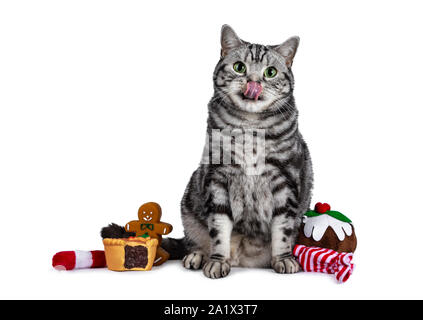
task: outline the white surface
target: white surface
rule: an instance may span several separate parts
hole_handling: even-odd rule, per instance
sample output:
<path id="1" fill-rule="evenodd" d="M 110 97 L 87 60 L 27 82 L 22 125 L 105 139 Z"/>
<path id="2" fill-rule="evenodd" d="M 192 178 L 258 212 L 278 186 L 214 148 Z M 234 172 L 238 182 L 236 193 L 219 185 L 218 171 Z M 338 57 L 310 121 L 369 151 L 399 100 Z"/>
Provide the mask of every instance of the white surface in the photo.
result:
<path id="1" fill-rule="evenodd" d="M 0 193 L 1 230 L 0 298 L 232 298 L 266 299 L 313 298 L 422 298 L 421 211 L 423 107 L 422 88 L 422 4 L 417 1 L 303 1 L 299 2 L 285 1 L 89 1 L 3 1 L 0 5 Z M 300 113 L 300 127 L 311 149 L 315 174 L 314 202 L 326 202 L 352 219 L 357 230 L 358 248 L 355 257 L 357 267 L 348 283 L 338 286 L 333 277 L 323 274 L 279 275 L 270 270 L 233 269 L 229 277 L 221 280 L 208 280 L 198 273 L 183 270 L 179 263 L 170 262 L 149 273 L 117 273 L 105 270 L 57 271 L 51 267 L 51 257 L 56 251 L 102 249 L 99 229 L 110 222 L 123 224 L 137 217 L 138 206 L 147 201 L 158 201 L 163 207 L 163 220 L 174 225 L 173 237 L 183 235 L 178 204 L 191 174 L 200 160 L 204 139 L 207 104 L 212 94 L 212 72 L 219 55 L 219 30 L 223 23 L 231 24 L 239 35 L 249 41 L 276 44 L 293 35 L 300 35 L 301 43 L 293 66 L 296 77 L 296 98 Z M 154 283 L 157 289 L 147 292 L 139 288 Z"/>

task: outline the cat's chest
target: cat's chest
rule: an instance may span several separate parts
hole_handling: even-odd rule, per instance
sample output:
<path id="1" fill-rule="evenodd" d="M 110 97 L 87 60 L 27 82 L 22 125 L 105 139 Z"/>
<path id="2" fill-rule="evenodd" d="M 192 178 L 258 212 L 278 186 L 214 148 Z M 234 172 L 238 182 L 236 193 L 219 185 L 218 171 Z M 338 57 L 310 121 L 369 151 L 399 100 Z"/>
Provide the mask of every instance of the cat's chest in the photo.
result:
<path id="1" fill-rule="evenodd" d="M 234 225 L 242 226 L 246 228 L 252 228 L 250 231 L 267 232 L 272 218 L 273 208 L 273 198 L 268 179 L 264 176 L 252 175 L 250 176 L 242 174 L 241 175 L 233 176 L 229 182 L 229 195 Z"/>

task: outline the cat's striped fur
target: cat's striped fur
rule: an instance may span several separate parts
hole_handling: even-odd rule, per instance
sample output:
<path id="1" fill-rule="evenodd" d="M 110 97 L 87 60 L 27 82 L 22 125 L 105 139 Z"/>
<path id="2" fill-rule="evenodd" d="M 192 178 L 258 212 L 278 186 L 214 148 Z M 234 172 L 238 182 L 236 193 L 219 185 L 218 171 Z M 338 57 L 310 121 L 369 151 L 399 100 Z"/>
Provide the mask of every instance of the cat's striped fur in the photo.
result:
<path id="1" fill-rule="evenodd" d="M 182 258 L 185 268 L 196 269 L 202 268 L 206 277 L 217 278 L 226 276 L 232 266 L 253 267 L 271 267 L 279 273 L 291 273 L 299 271 L 299 265 L 291 255 L 301 218 L 310 205 L 313 178 L 311 161 L 307 147 L 298 129 L 298 115 L 293 95 L 294 82 L 291 66 L 298 44 L 298 38 L 291 38 L 280 46 L 268 46 L 253 44 L 240 40 L 232 29 L 225 25 L 222 29 L 222 56 L 214 72 L 214 95 L 208 106 L 209 111 L 207 131 L 211 141 L 212 131 L 230 140 L 232 144 L 230 163 L 222 163 L 224 150 L 220 150 L 220 163 L 210 159 L 217 146 L 206 145 L 202 163 L 192 176 L 187 187 L 181 203 L 182 216 L 185 238 L 180 240 L 168 239 L 163 242 L 164 248 L 169 251 L 172 258 Z M 242 136 L 251 129 L 256 133 L 252 135 L 254 142 L 254 152 L 251 156 L 234 147 L 237 134 Z M 246 81 L 259 81 L 263 87 L 262 95 L 257 101 L 245 99 L 242 94 Z M 265 165 L 259 168 L 253 158 L 260 143 L 264 143 Z M 240 75 L 233 71 L 233 63 L 241 60 L 247 67 L 247 73 Z M 276 67 L 278 74 L 274 79 L 265 79 L 262 71 L 269 66 Z M 250 173 L 250 169 L 256 169 L 255 175 Z M 224 148 L 219 144 L 216 148 Z"/>

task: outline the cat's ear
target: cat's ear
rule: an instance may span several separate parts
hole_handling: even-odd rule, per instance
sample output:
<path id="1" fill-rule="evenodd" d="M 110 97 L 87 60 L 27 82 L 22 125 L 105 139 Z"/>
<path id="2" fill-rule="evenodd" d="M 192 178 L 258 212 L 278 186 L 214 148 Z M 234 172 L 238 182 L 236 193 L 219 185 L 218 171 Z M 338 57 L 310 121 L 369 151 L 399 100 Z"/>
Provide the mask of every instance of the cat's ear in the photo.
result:
<path id="1" fill-rule="evenodd" d="M 299 44 L 300 38 L 297 36 L 295 36 L 290 38 L 283 43 L 279 45 L 275 46 L 271 46 L 273 47 L 271 48 L 275 50 L 285 58 L 285 62 L 288 68 L 289 67 L 290 68 L 292 66 L 293 60 L 297 50 Z"/>
<path id="2" fill-rule="evenodd" d="M 221 55 L 222 57 L 226 56 L 229 51 L 238 47 L 242 45 L 243 41 L 239 38 L 235 32 L 230 26 L 226 24 L 222 26 L 221 33 Z"/>

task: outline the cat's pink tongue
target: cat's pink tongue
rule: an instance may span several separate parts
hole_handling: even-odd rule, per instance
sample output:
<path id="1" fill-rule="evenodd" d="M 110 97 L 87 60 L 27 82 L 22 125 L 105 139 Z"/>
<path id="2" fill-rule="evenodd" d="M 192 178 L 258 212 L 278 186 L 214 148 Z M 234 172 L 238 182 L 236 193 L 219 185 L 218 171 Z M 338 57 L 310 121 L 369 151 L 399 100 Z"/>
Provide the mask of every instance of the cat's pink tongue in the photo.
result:
<path id="1" fill-rule="evenodd" d="M 247 84 L 246 89 L 244 93 L 244 96 L 247 98 L 257 100 L 260 95 L 262 92 L 262 87 L 260 83 L 253 81 L 249 81 Z"/>

